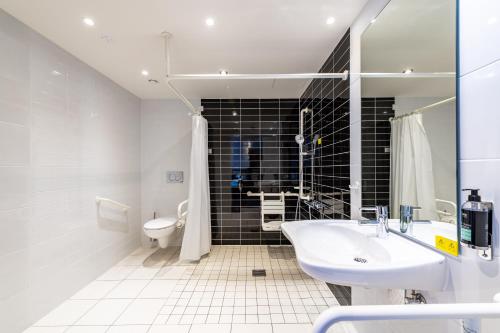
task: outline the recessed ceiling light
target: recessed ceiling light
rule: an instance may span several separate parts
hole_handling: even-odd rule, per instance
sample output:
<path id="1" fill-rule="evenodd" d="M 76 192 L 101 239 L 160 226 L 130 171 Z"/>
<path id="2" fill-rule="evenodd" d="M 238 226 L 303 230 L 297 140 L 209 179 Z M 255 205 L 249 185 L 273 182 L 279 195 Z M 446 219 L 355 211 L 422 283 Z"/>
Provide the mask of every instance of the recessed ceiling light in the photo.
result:
<path id="1" fill-rule="evenodd" d="M 414 72 L 414 69 L 412 68 L 407 68 L 403 70 L 403 73 L 406 74 L 410 74 Z"/>
<path id="2" fill-rule="evenodd" d="M 227 75 L 228 75 L 228 71 L 223 69 L 219 71 L 220 75 L 224 76 Z"/>
<path id="3" fill-rule="evenodd" d="M 205 22 L 207 26 L 213 26 L 215 24 L 215 20 L 211 17 L 210 17 L 206 19 Z"/>
<path id="4" fill-rule="evenodd" d="M 328 17 L 326 21 L 326 24 L 330 25 L 334 23 L 335 22 L 335 18 L 333 17 Z"/>
<path id="5" fill-rule="evenodd" d="M 142 70 L 141 73 L 143 76 L 148 76 L 149 74 L 150 73 L 146 70 Z"/>
<path id="6" fill-rule="evenodd" d="M 94 20 L 88 17 L 86 17 L 83 19 L 83 23 L 87 25 L 88 26 L 94 26 L 95 24 Z"/>

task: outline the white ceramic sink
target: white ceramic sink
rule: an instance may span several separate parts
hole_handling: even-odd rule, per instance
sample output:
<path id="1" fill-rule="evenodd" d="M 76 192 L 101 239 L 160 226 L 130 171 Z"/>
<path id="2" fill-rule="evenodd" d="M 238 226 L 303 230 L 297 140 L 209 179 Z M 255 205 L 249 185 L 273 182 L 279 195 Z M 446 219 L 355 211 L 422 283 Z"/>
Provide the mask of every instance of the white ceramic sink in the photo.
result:
<path id="1" fill-rule="evenodd" d="M 358 221 L 334 220 L 315 220 L 309 221 L 286 222 L 281 225 L 282 231 L 293 244 L 300 267 L 309 275 L 320 280 L 335 284 L 361 286 L 376 288 L 429 290 L 442 290 L 445 286 L 447 271 L 446 258 L 440 254 L 392 233 L 385 239 L 376 237 L 376 227 L 372 225 L 358 225 Z"/>

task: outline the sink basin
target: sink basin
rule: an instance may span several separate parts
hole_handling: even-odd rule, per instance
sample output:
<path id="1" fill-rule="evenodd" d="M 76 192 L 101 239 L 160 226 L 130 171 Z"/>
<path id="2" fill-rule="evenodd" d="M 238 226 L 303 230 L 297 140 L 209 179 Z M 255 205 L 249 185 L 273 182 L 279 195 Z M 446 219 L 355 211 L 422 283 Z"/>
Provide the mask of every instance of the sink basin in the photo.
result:
<path id="1" fill-rule="evenodd" d="M 443 255 L 391 233 L 388 237 L 383 239 L 376 236 L 376 225 L 358 225 L 357 221 L 335 220 L 314 220 L 308 221 L 285 222 L 281 225 L 282 231 L 294 246 L 298 262 L 302 270 L 314 278 L 334 284 L 393 289 L 444 290 L 447 274 L 446 260 Z"/>

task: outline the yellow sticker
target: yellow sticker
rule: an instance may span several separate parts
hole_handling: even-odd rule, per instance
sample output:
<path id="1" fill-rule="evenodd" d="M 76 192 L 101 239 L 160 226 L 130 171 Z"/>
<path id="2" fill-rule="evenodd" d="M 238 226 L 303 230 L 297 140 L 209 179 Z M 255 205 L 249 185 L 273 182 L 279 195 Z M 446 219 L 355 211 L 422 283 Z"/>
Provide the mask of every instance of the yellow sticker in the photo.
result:
<path id="1" fill-rule="evenodd" d="M 458 256 L 458 252 L 459 246 L 458 242 L 447 238 L 442 236 L 436 235 L 435 238 L 435 247 L 445 252 L 454 256 Z"/>
<path id="2" fill-rule="evenodd" d="M 322 143 L 322 139 L 320 138 L 318 138 L 317 143 L 319 145 L 323 144 Z"/>

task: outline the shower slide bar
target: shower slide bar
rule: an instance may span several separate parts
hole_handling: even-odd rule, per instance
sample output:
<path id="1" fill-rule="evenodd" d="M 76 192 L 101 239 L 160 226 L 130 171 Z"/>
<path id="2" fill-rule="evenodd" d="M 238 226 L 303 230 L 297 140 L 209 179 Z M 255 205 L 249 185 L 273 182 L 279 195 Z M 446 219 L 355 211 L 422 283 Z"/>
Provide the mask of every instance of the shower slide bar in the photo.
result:
<path id="1" fill-rule="evenodd" d="M 117 206 L 122 209 L 124 213 L 128 211 L 131 207 L 116 201 L 110 199 L 97 196 L 96 196 L 95 200 L 98 207 L 99 208 L 102 203 L 108 203 Z"/>
<path id="2" fill-rule="evenodd" d="M 355 306 L 343 307 L 333 307 L 323 311 L 314 323 L 312 333 L 326 333 L 330 327 L 340 322 L 395 320 L 445 319 L 464 319 L 463 324 L 464 332 L 469 332 L 480 333 L 480 318 L 500 318 L 500 293 L 494 296 L 494 303 L 462 303 L 440 304 L 420 304 L 378 305 Z"/>

